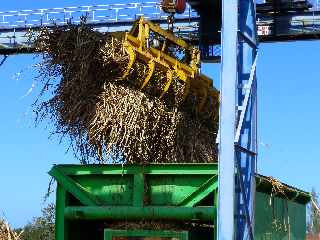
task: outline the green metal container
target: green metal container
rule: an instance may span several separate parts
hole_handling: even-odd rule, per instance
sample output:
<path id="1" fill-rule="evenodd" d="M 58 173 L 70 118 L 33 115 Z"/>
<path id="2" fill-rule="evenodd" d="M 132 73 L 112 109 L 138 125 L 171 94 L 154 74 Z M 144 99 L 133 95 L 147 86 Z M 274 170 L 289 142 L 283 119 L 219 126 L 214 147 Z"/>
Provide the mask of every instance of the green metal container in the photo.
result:
<path id="1" fill-rule="evenodd" d="M 311 195 L 308 193 L 287 185 L 283 184 L 281 191 L 283 192 L 275 195 L 276 189 L 267 178 L 259 174 L 256 179 L 256 192 L 255 199 L 256 197 L 255 218 L 255 239 L 260 240 L 302 240 L 306 239 L 306 204 L 310 201 Z"/>
<path id="2" fill-rule="evenodd" d="M 215 239 L 215 229 L 217 198 L 218 176 L 217 164 L 155 164 L 146 166 L 128 165 L 55 165 L 49 173 L 57 182 L 56 215 L 56 240 L 88 240 L 153 239 L 177 239 L 183 240 L 204 239 Z M 287 186 L 285 196 L 271 196 L 272 186 L 264 176 L 257 176 L 257 184 L 255 222 L 255 233 L 256 239 L 289 239 L 285 236 L 290 235 L 291 239 L 304 239 L 305 233 L 305 205 L 309 200 L 309 194 Z M 286 225 L 285 219 L 290 219 Z M 284 209 L 282 215 L 280 209 Z"/>

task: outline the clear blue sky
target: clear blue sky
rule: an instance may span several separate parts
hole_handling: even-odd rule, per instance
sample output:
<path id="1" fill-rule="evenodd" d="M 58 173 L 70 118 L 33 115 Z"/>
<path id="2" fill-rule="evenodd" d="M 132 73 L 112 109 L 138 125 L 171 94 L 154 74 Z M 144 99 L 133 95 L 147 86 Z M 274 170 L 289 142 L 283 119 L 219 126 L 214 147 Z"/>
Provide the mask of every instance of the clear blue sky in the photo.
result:
<path id="1" fill-rule="evenodd" d="M 273 176 L 289 184 L 309 191 L 313 186 L 320 191 L 319 171 L 320 161 L 319 153 L 320 147 L 320 125 L 319 121 L 320 117 L 320 42 L 300 42 L 277 44 L 261 44 L 258 63 L 259 97 L 259 137 L 260 147 L 258 167 L 260 173 Z M 78 163 L 71 154 L 65 154 L 66 149 L 64 145 L 59 145 L 57 139 L 49 140 L 50 126 L 45 123 L 40 127 L 34 128 L 31 106 L 38 92 L 34 90 L 30 95 L 23 97 L 31 87 L 36 72 L 31 66 L 38 61 L 31 55 L 21 55 L 17 56 L 10 56 L 4 65 L 0 67 L 0 107 L 1 111 L 0 130 L 1 171 L 0 176 L 0 216 L 4 215 L 15 227 L 23 225 L 33 217 L 39 215 L 50 178 L 46 173 L 54 163 Z M 91 4 L 103 4 L 109 1 L 68 0 L 60 1 L 26 1 L 12 0 L 1 3 L 0 11 L 6 10 L 27 9 L 46 7 L 56 7 Z M 219 82 L 219 65 L 214 66 L 205 64 L 202 70 Z M 20 78 L 16 78 L 19 72 Z"/>

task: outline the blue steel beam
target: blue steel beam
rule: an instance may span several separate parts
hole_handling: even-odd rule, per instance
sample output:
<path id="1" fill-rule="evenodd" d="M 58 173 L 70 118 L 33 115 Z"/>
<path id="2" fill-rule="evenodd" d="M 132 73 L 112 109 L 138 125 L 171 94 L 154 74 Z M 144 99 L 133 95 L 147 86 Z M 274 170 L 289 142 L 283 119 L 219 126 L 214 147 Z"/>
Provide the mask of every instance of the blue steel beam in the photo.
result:
<path id="1" fill-rule="evenodd" d="M 222 47 L 221 62 L 221 90 L 219 130 L 219 166 L 218 209 L 217 219 L 218 227 L 218 240 L 233 240 L 235 231 L 235 223 L 234 219 L 236 210 L 235 209 L 235 154 L 234 143 L 236 120 L 236 87 L 238 76 L 238 71 L 237 66 L 238 62 L 238 58 L 237 54 L 238 50 L 238 0 L 222 0 L 222 38 L 221 42 Z"/>
<path id="2" fill-rule="evenodd" d="M 20 29 L 16 29 L 3 31 L 2 32 L 0 28 L 0 54 L 4 54 L 6 55 L 20 53 L 30 53 L 34 52 L 33 43 L 30 39 L 29 36 L 30 31 L 32 31 L 35 37 L 40 27 L 32 27 L 34 28 L 26 29 L 22 28 Z M 176 35 L 176 36 L 188 39 L 196 39 L 197 37 L 195 29 L 198 29 L 197 22 L 190 22 L 189 19 L 181 18 L 177 19 L 173 29 Z M 95 30 L 101 32 L 129 31 L 131 29 L 133 22 L 120 22 L 116 23 L 110 23 L 88 24 Z M 159 23 L 162 28 L 167 29 L 168 25 L 166 20 L 154 20 L 154 22 Z M 53 27 L 52 25 L 48 28 Z"/>
<path id="3" fill-rule="evenodd" d="M 257 109 L 256 98 L 257 100 L 256 83 L 257 45 L 256 7 L 254 0 L 239 0 L 239 7 L 238 44 L 238 58 L 237 99 L 237 110 L 236 114 L 237 122 L 234 142 L 236 155 L 235 161 L 236 167 L 236 197 L 237 201 L 236 210 L 236 219 L 237 223 L 236 234 L 236 239 L 242 240 L 247 239 L 253 240 L 254 236 L 253 230 L 254 214 L 254 200 L 255 178 L 257 151 L 257 130 L 256 132 L 257 120 L 256 115 Z"/>
<path id="4" fill-rule="evenodd" d="M 32 52 L 32 42 L 29 41 L 26 35 L 27 32 L 39 29 L 41 27 L 51 27 L 55 24 L 60 26 L 65 25 L 70 21 L 75 24 L 79 23 L 81 16 L 87 15 L 87 23 L 97 30 L 102 32 L 115 31 L 125 31 L 129 29 L 135 19 L 139 16 L 143 16 L 156 22 L 161 23 L 166 27 L 166 22 L 167 14 L 162 11 L 158 2 L 146 2 L 144 3 L 108 4 L 103 5 L 57 8 L 0 12 L 0 54 L 8 54 L 28 52 Z M 258 32 L 260 42 L 285 41 L 295 40 L 316 39 L 320 39 L 320 11 L 308 11 L 304 12 L 290 12 L 274 17 L 270 14 L 266 14 L 258 13 L 257 18 Z M 188 6 L 187 10 L 184 14 L 176 16 L 175 32 L 180 36 L 192 41 L 196 46 L 199 41 L 199 17 L 195 11 Z M 206 48 L 201 48 L 203 60 L 211 60 L 210 56 L 216 59 L 220 56 L 220 43 Z"/>
<path id="5" fill-rule="evenodd" d="M 257 21 L 259 38 L 260 42 L 269 42 L 303 40 L 315 40 L 319 39 L 320 33 L 320 11 L 305 11 L 307 12 L 290 13 L 280 14 L 275 16 L 271 15 L 267 15 L 257 14 Z"/>
<path id="6" fill-rule="evenodd" d="M 25 30 L 36 28 L 40 26 L 45 27 L 56 25 L 65 25 L 69 22 L 80 23 L 82 17 L 85 16 L 87 24 L 98 26 L 120 26 L 129 25 L 140 16 L 145 16 L 143 18 L 161 21 L 162 20 L 166 20 L 168 15 L 162 10 L 159 1 L 152 2 L 130 3 L 113 3 L 101 5 L 70 7 L 54 8 L 29 10 L 13 11 L 8 11 L 0 12 L 0 32 L 11 31 L 14 29 Z M 198 16 L 196 13 L 188 4 L 186 10 L 183 14 L 176 15 L 176 19 L 184 19 Z"/>
<path id="7" fill-rule="evenodd" d="M 65 26 L 69 23 L 78 24 L 81 20 L 81 16 L 86 16 L 86 23 L 98 31 L 103 32 L 128 31 L 131 27 L 133 23 L 139 16 L 143 16 L 147 19 L 150 19 L 157 23 L 162 24 L 162 27 L 166 28 L 168 15 L 162 11 L 159 2 L 145 2 L 143 3 L 121 3 L 91 6 L 70 7 L 42 9 L 0 12 L 0 54 L 30 53 L 34 51 L 32 44 L 28 37 L 28 32 L 32 31 L 35 33 L 39 28 L 44 27 Z M 197 34 L 198 25 L 196 12 L 188 5 L 184 14 L 179 14 L 175 19 L 176 24 L 174 30 L 178 36 L 192 39 L 197 37 L 193 34 Z"/>
<path id="8" fill-rule="evenodd" d="M 222 7 L 222 52 L 221 97 L 219 139 L 219 182 L 218 221 L 218 240 L 231 240 L 236 239 L 238 240 L 249 239 L 253 240 L 253 221 L 254 191 L 255 181 L 254 176 L 256 168 L 257 147 L 256 114 L 256 72 L 257 34 L 255 2 L 252 0 L 224 0 Z"/>

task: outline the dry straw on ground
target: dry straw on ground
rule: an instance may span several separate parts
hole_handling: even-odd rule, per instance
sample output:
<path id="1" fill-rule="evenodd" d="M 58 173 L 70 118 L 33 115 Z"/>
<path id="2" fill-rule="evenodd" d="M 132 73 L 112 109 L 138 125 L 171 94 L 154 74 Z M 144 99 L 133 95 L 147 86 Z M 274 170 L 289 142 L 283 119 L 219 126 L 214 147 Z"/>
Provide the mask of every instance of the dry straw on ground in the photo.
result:
<path id="1" fill-rule="evenodd" d="M 159 98 L 165 82 L 165 73 L 158 68 L 144 91 L 140 91 L 141 81 L 146 77 L 146 65 L 138 61 L 133 66 L 128 77 L 121 79 L 129 60 L 128 55 L 122 43 L 121 34 L 117 37 L 113 34 L 95 32 L 83 23 L 78 26 L 70 25 L 64 28 L 58 27 L 50 30 L 46 29 L 41 30 L 36 40 L 36 46 L 39 53 L 43 55 L 43 61 L 40 65 L 39 74 L 43 84 L 42 98 L 37 102 L 35 111 L 39 120 L 48 117 L 53 121 L 57 133 L 71 138 L 72 145 L 81 161 L 86 164 L 91 161 L 106 162 L 144 163 L 201 162 L 216 162 L 216 150 L 217 116 L 211 112 L 217 112 L 218 103 L 208 101 L 205 110 L 200 113 L 196 111 L 196 103 L 193 95 L 189 94 L 187 100 L 182 103 L 182 97 L 185 90 L 183 84 L 175 76 L 172 86 L 163 99 Z M 48 91 L 52 94 L 48 100 Z"/>
<path id="2" fill-rule="evenodd" d="M 11 228 L 8 223 L 4 220 L 0 219 L 0 240 L 18 240 L 22 239 L 20 237 L 22 233 L 23 232 L 18 233 L 11 229 Z"/>

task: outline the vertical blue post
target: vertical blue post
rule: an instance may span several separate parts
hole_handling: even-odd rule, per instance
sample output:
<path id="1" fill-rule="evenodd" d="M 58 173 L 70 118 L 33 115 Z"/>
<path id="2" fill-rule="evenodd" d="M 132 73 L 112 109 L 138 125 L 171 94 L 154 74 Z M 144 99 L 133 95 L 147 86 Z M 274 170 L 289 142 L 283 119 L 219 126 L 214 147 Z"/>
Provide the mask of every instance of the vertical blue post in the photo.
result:
<path id="1" fill-rule="evenodd" d="M 218 219 L 218 240 L 234 240 L 235 225 L 234 223 L 235 211 L 235 153 L 234 144 L 236 120 L 236 88 L 238 75 L 237 72 L 237 62 L 238 40 L 237 29 L 238 31 L 238 0 L 222 0 L 222 38 L 221 42 L 222 46 L 221 64 L 222 62 L 221 79 L 220 109 L 219 134 L 219 164 L 218 213 L 217 217 Z"/>
<path id="2" fill-rule="evenodd" d="M 257 58 L 256 25 L 255 3 L 254 0 L 222 0 L 222 55 L 221 94 L 219 144 L 219 191 L 218 214 L 218 240 L 231 240 L 235 239 L 239 240 L 248 239 L 253 240 L 254 235 L 253 231 L 253 227 L 255 184 L 255 178 L 257 147 L 256 115 L 257 111 L 256 92 L 256 62 Z"/>
<path id="3" fill-rule="evenodd" d="M 238 120 L 235 140 L 236 154 L 236 194 L 237 198 L 236 221 L 237 219 L 236 236 L 236 240 L 250 239 L 254 239 L 254 214 L 255 180 L 257 149 L 257 134 L 256 130 L 257 120 L 256 116 L 257 110 L 256 74 L 257 52 L 257 48 L 256 15 L 255 0 L 239 0 L 239 11 L 238 40 L 239 44 L 238 49 L 238 87 L 237 96 Z"/>

